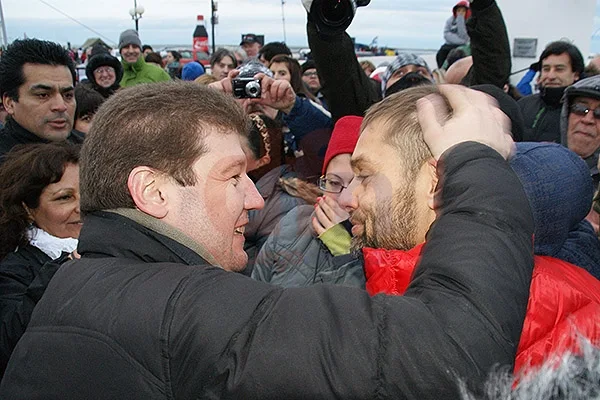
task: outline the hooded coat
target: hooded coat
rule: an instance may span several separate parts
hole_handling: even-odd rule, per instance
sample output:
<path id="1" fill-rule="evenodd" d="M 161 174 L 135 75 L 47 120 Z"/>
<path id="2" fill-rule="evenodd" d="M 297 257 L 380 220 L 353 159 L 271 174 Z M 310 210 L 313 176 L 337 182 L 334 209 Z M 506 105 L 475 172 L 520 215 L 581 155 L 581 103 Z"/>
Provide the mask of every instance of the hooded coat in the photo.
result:
<path id="1" fill-rule="evenodd" d="M 446 21 L 444 32 L 445 44 L 456 45 L 464 45 L 470 41 L 466 26 L 466 20 L 471 16 L 469 1 L 460 1 L 452 8 L 453 16 Z M 457 8 L 462 7 L 467 8 L 467 15 L 458 17 L 457 13 Z"/>
<path id="2" fill-rule="evenodd" d="M 120 82 L 123 76 L 123 67 L 118 59 L 114 57 L 101 45 L 98 45 L 93 48 L 91 57 L 88 61 L 86 68 L 86 74 L 91 88 L 101 94 L 105 99 L 116 92 L 120 87 Z M 114 69 L 116 78 L 114 84 L 107 88 L 100 86 L 96 81 L 93 72 L 98 68 L 103 66 L 109 66 Z"/>

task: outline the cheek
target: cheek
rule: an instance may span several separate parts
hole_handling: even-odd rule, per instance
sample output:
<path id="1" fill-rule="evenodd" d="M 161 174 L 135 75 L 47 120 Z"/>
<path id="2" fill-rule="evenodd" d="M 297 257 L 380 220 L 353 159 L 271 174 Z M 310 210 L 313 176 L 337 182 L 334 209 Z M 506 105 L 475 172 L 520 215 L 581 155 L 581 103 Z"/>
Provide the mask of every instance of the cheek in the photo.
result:
<path id="1" fill-rule="evenodd" d="M 221 187 L 220 190 L 214 190 L 205 197 L 206 210 L 217 210 L 213 213 L 209 213 L 208 218 L 210 218 L 211 225 L 220 231 L 233 232 L 232 227 L 238 219 L 240 212 L 243 208 L 243 198 L 238 191 L 238 188 L 227 182 L 226 187 Z"/>
<path id="2" fill-rule="evenodd" d="M 49 206 L 40 206 L 36 215 L 35 221 L 39 224 L 49 225 L 45 228 L 52 229 L 57 227 L 63 223 L 68 220 L 69 215 L 71 214 L 67 208 L 63 206 Z"/>

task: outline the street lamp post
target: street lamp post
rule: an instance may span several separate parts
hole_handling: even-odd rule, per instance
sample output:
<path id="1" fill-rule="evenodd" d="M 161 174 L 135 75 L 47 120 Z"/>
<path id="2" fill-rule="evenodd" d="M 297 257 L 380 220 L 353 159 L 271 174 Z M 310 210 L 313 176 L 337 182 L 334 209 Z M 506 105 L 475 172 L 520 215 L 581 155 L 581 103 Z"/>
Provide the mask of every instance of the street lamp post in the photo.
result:
<path id="1" fill-rule="evenodd" d="M 134 0 L 134 8 L 130 9 L 129 13 L 134 21 L 135 21 L 135 28 L 136 32 L 139 32 L 139 25 L 138 21 L 142 18 L 142 14 L 143 14 L 145 10 L 143 6 L 138 6 L 137 4 L 137 0 Z"/>
<path id="2" fill-rule="evenodd" d="M 218 2 L 214 0 L 211 0 L 211 27 L 212 51 L 213 55 L 215 51 L 215 26 L 218 22 L 218 17 L 217 13 L 218 9 Z"/>

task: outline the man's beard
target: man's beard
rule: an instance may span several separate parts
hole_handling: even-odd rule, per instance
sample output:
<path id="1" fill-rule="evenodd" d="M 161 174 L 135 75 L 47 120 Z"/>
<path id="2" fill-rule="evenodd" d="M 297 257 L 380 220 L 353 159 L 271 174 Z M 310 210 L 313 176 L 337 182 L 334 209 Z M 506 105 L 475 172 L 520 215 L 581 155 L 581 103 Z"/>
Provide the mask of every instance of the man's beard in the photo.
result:
<path id="1" fill-rule="evenodd" d="M 377 204 L 375 210 L 371 209 L 359 209 L 359 218 L 357 218 L 363 225 L 363 230 L 361 234 L 352 238 L 352 244 L 351 249 L 353 253 L 357 253 L 364 247 L 379 248 L 393 250 L 409 250 L 418 244 L 415 239 L 418 224 L 417 220 L 416 201 L 413 185 L 406 185 L 407 189 L 401 189 L 395 192 L 393 196 L 383 203 Z"/>

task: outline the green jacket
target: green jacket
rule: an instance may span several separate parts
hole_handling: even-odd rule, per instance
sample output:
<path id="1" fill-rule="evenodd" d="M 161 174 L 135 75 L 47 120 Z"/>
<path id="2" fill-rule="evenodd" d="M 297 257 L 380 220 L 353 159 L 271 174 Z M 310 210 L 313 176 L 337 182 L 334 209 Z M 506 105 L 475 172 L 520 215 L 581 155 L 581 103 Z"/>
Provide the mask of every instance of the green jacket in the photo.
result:
<path id="1" fill-rule="evenodd" d="M 121 87 L 130 87 L 138 84 L 160 82 L 172 80 L 170 77 L 165 71 L 158 67 L 150 64 L 147 64 L 141 55 L 135 63 L 128 63 L 122 59 L 121 61 L 124 71 L 120 84 Z"/>

